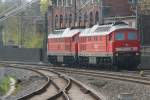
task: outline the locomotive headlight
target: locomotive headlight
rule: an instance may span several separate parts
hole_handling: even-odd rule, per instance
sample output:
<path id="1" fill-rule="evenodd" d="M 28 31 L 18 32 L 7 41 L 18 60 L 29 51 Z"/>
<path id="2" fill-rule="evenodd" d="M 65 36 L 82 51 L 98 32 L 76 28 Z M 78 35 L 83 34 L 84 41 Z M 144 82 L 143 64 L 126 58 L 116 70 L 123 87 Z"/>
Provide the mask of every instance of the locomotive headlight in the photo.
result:
<path id="1" fill-rule="evenodd" d="M 137 53 L 136 53 L 137 56 L 141 54 Z"/>
<path id="2" fill-rule="evenodd" d="M 118 56 L 118 53 L 116 53 L 115 56 Z"/>

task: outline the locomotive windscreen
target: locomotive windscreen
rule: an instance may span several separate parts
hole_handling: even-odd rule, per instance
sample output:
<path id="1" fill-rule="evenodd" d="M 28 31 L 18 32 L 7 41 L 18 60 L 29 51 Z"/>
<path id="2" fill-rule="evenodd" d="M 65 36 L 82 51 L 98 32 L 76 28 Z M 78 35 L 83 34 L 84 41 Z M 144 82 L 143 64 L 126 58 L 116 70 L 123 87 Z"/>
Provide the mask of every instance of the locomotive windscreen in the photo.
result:
<path id="1" fill-rule="evenodd" d="M 137 38 L 137 33 L 135 32 L 128 32 L 128 40 L 137 40 L 138 36 Z"/>
<path id="2" fill-rule="evenodd" d="M 122 32 L 117 32 L 115 36 L 115 40 L 125 40 L 125 34 Z"/>

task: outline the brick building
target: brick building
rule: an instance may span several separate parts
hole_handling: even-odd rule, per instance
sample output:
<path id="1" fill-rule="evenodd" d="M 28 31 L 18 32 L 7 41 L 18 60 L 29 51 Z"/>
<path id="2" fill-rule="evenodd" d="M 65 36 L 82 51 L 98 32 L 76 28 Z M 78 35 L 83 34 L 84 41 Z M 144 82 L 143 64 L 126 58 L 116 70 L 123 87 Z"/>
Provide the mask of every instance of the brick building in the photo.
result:
<path id="1" fill-rule="evenodd" d="M 105 18 L 110 17 L 127 16 L 131 16 L 135 14 L 131 11 L 131 6 L 132 0 L 52 0 L 48 10 L 48 23 L 49 31 L 53 30 L 51 29 L 56 29 L 68 27 L 79 26 L 83 26 L 90 27 L 97 23 L 102 24 L 104 19 Z"/>

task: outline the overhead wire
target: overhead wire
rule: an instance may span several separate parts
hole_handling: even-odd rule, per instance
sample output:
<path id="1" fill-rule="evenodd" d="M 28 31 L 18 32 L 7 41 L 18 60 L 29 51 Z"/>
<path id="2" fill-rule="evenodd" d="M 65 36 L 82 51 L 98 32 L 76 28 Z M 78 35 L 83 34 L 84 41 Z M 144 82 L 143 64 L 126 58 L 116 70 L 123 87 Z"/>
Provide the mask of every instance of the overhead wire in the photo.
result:
<path id="1" fill-rule="evenodd" d="M 34 3 L 40 1 L 38 0 L 33 0 L 31 1 L 26 3 L 21 5 L 22 6 L 19 6 L 16 8 L 12 10 L 7 12 L 6 10 L 6 13 L 4 13 L 0 14 L 1 15 L 0 18 L 0 23 L 4 21 L 10 17 L 15 15 L 21 12 L 26 9 L 26 8 L 30 6 Z"/>

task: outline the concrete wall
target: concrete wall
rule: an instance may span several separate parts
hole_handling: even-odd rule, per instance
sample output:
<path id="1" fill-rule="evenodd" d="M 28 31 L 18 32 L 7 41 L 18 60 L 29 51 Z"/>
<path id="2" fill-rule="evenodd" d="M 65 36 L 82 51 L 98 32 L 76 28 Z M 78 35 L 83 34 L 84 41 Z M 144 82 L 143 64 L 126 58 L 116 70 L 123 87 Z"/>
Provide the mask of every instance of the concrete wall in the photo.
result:
<path id="1" fill-rule="evenodd" d="M 150 38 L 149 40 L 150 34 L 150 28 L 149 30 L 150 26 L 150 15 L 141 15 L 140 19 L 139 20 L 140 36 L 141 38 L 141 44 L 144 46 L 150 46 Z"/>
<path id="2" fill-rule="evenodd" d="M 150 69 L 150 55 L 143 55 L 141 58 L 141 63 L 139 67 L 141 69 Z"/>
<path id="3" fill-rule="evenodd" d="M 0 47 L 0 61 L 15 61 L 30 62 L 40 62 L 41 60 L 45 60 L 43 61 L 47 62 L 47 57 L 45 52 L 44 54 L 46 55 L 44 56 L 40 49 L 37 49 L 33 48 L 35 49 L 20 48 L 5 47 L 5 48 Z M 141 63 L 139 67 L 139 68 L 146 69 L 150 69 L 150 53 L 143 53 L 141 59 Z"/>
<path id="4" fill-rule="evenodd" d="M 39 62 L 40 60 L 40 56 L 43 54 L 40 53 L 40 49 L 34 49 L 20 48 L 6 47 L 0 47 L 0 61 L 18 61 L 33 62 Z"/>

